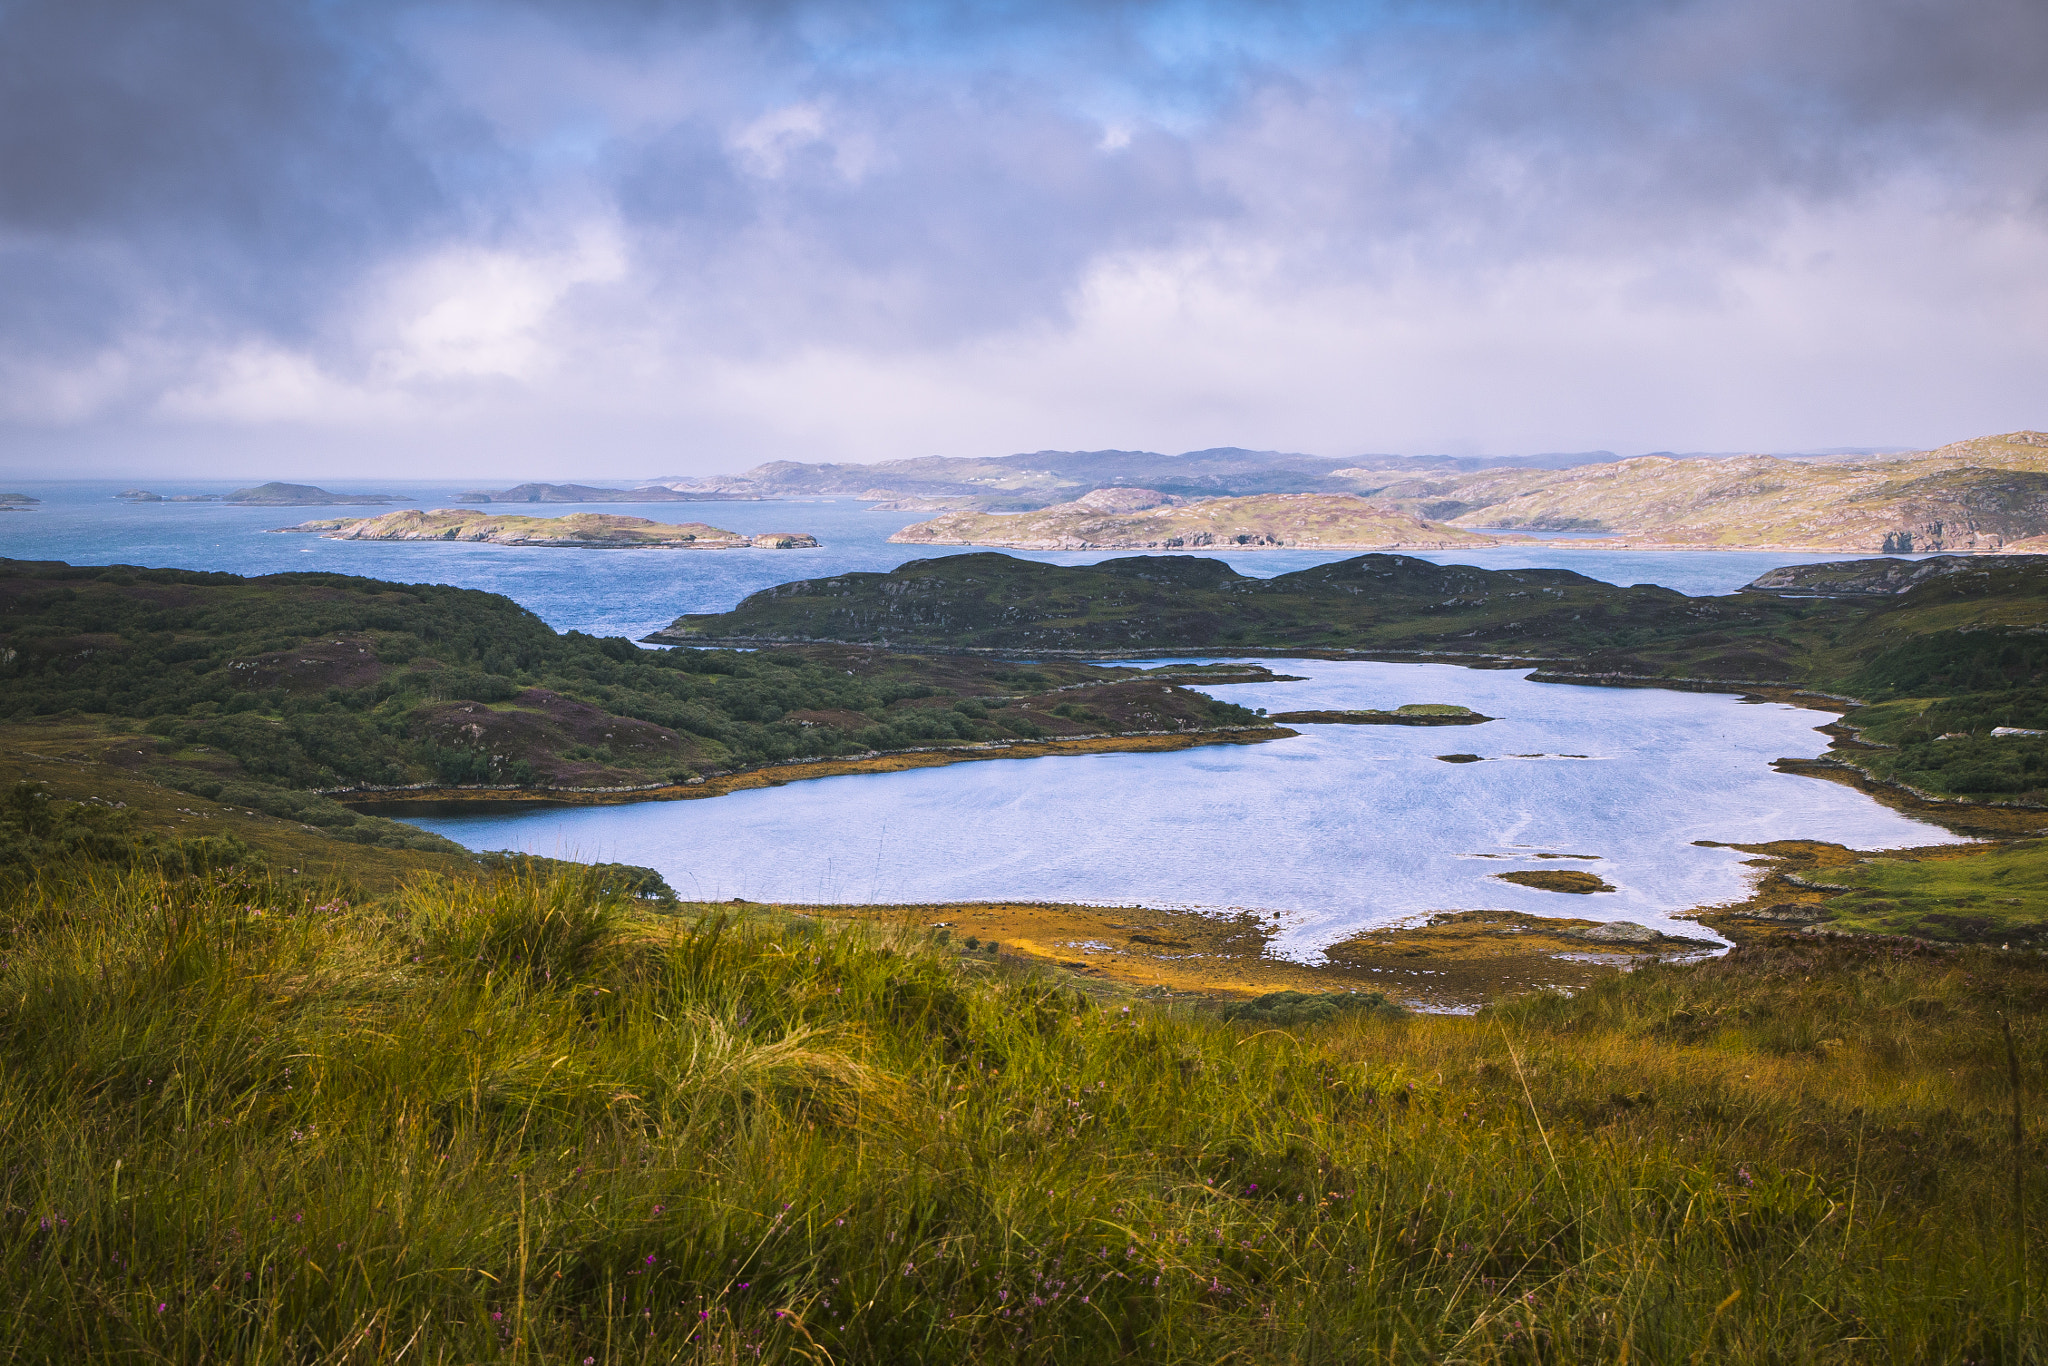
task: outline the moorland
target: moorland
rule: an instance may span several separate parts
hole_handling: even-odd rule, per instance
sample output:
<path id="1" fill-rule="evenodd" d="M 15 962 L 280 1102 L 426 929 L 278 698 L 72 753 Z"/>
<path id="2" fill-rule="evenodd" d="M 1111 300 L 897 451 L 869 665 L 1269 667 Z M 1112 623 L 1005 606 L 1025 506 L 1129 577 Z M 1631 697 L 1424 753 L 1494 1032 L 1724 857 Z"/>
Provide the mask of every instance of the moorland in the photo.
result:
<path id="1" fill-rule="evenodd" d="M 218 859 L 147 838 L 169 815 L 113 769 L 70 766 L 59 777 L 104 789 L 75 805 L 24 784 L 0 811 L 8 844 L 93 826 L 103 842 L 0 871 L 0 1160 L 6 1170 L 0 1334 L 19 1360 L 380 1362 L 641 1361 L 2019 1361 L 2038 1353 L 2043 1035 L 2048 973 L 2039 954 L 1778 933 L 1708 963 L 1606 974 L 1577 992 L 1515 995 L 1466 1016 L 1410 1015 L 1369 992 L 1285 991 L 1223 999 L 1117 988 L 904 915 L 838 923 L 782 907 L 676 904 L 663 887 L 552 866 L 336 843 L 214 808 Z"/>
<path id="2" fill-rule="evenodd" d="M 750 600 L 730 620 L 784 635 L 759 649 L 641 650 L 629 641 L 560 633 L 494 594 L 341 577 L 0 565 L 6 802 L 0 804 L 0 1169 L 6 1170 L 0 1337 L 19 1360 L 564 1361 L 2027 1361 L 2048 1348 L 2038 1304 L 2048 963 L 2023 937 L 2045 907 L 2030 741 L 1988 733 L 2039 716 L 2038 593 L 2024 562 L 1821 572 L 1720 601 L 1527 572 L 1492 576 L 1372 556 L 1263 597 L 1180 561 L 1045 571 L 993 556 L 901 569 L 885 594 L 857 575 Z M 793 907 L 684 904 L 649 870 L 482 856 L 336 803 L 322 788 L 395 783 L 620 786 L 799 759 L 1112 733 L 1277 734 L 1259 718 L 1178 685 L 1271 676 L 1256 668 L 1101 666 L 1082 654 L 1147 647 L 1150 616 L 1241 649 L 1537 661 L 1563 676 L 1732 688 L 1763 659 L 1783 685 L 1861 689 L 1843 736 L 1881 755 L 2018 754 L 2009 791 L 1984 790 L 1969 765 L 1898 769 L 1953 793 L 1889 791 L 1991 841 L 1873 859 L 1831 846 L 1765 847 L 1757 897 L 1716 921 L 1738 947 L 1712 961 L 1586 972 L 1574 993 L 1499 991 L 1474 1015 L 1426 1015 L 1331 979 L 1260 992 L 1251 976 L 1212 990 L 1143 988 L 963 930 L 973 908 L 876 908 L 838 920 Z M 1347 950 L 1391 956 L 1522 937 L 1525 927 L 1466 917 Z M 1185 954 L 1165 915 L 1145 914 L 1147 948 Z M 943 631 L 982 651 L 918 654 Z M 1344 636 L 1305 645 L 1320 610 Z"/>

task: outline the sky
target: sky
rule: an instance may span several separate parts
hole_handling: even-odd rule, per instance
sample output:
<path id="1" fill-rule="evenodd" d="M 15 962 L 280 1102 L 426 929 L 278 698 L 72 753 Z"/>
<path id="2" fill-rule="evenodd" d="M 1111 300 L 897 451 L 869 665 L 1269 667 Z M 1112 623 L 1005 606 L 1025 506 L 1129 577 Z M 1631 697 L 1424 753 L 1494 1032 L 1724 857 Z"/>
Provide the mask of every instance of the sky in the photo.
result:
<path id="1" fill-rule="evenodd" d="M 474 0 L 0 0 L 0 470 L 27 476 L 604 478 L 730 472 L 770 459 L 857 461 L 1061 449 L 1254 447 L 1329 455 L 1917 447 L 2048 423 L 2048 11 L 2039 0 L 1474 0 L 1334 4 L 1206 0 L 755 0 L 751 3 Z"/>

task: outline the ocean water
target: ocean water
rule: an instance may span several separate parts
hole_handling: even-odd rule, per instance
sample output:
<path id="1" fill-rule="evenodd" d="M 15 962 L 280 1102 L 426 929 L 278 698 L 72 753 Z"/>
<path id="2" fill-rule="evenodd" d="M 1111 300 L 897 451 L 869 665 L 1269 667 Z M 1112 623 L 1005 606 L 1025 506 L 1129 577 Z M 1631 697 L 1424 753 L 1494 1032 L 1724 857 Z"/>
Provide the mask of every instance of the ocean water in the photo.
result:
<path id="1" fill-rule="evenodd" d="M 1491 908 L 1629 921 L 1697 935 L 1672 914 L 1747 894 L 1746 854 L 1694 844 L 1811 837 L 1869 850 L 1957 842 L 1941 829 L 1902 816 L 1841 785 L 1773 772 L 1771 759 L 1821 753 L 1823 714 L 1723 695 L 1534 684 L 1521 674 L 1429 665 L 1266 660 L 1305 682 L 1216 687 L 1211 694 L 1270 711 L 1455 702 L 1500 719 L 1472 727 L 1306 726 L 1296 739 L 1172 752 L 972 762 L 908 772 L 830 778 L 700 800 L 415 821 L 467 846 L 654 866 L 687 898 L 852 903 L 1027 899 L 1279 912 L 1285 930 L 1277 950 L 1305 958 L 1353 932 L 1430 911 Z M 1618 891 L 1577 896 L 1523 888 L 1490 875 L 1516 868 L 1578 868 L 1598 873 Z M 1486 761 L 1452 765 L 1434 755 L 1480 753 Z M 1539 853 L 1596 856 L 1589 859 L 1537 859 Z"/>
<path id="2" fill-rule="evenodd" d="M 129 484 L 118 482 L 14 482 L 0 486 L 0 492 L 24 492 L 45 500 L 26 512 L 0 512 L 0 557 L 94 565 L 117 563 L 216 570 L 248 575 L 290 571 L 340 572 L 407 582 L 436 582 L 506 594 L 559 629 L 638 638 L 685 613 L 728 610 L 751 592 L 795 579 L 858 571 L 886 571 L 912 559 L 971 552 L 977 548 L 891 545 L 887 538 L 923 515 L 876 512 L 854 500 L 628 505 L 522 505 L 494 510 L 550 515 L 573 511 L 613 512 L 672 523 L 702 521 L 738 532 L 799 531 L 815 534 L 823 545 L 811 550 L 574 550 L 445 543 L 332 541 L 309 535 L 271 535 L 271 529 L 331 516 L 373 514 L 378 508 L 249 508 L 210 503 L 123 504 L 111 496 Z M 1655 583 L 1695 595 L 1733 592 L 1771 567 L 1845 557 L 1744 552 L 1624 552 L 1579 548 L 1567 541 L 1551 546 L 1426 553 L 1419 558 L 1492 568 L 1559 567 L 1618 584 Z M 1250 550 L 1214 554 L 1244 574 L 1266 577 L 1346 558 L 1349 551 Z M 402 497 L 395 506 L 449 507 L 464 485 L 382 483 L 373 486 L 330 481 L 322 486 L 338 492 L 381 492 Z M 1011 552 L 1022 557 L 1057 564 L 1090 564 L 1129 552 Z M 218 481 L 156 485 L 157 492 L 220 493 L 241 485 Z"/>

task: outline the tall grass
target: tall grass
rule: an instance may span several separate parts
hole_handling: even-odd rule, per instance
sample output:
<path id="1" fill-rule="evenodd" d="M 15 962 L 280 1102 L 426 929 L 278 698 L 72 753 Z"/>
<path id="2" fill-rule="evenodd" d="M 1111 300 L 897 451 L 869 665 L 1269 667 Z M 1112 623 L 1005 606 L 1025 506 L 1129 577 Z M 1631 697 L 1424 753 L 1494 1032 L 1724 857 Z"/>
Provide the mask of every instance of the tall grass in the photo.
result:
<path id="1" fill-rule="evenodd" d="M 2023 1361 L 2041 1354 L 2041 1321 L 2015 1284 L 2011 1093 L 1997 1011 L 2016 1021 L 2023 1073 L 2038 1078 L 2045 974 L 2031 958 L 1814 949 L 1642 972 L 1575 998 L 1537 997 L 1472 1018 L 1354 1016 L 1312 1029 L 1261 1029 L 1141 1001 L 1108 1006 L 902 932 L 826 928 L 798 919 L 655 916 L 569 877 L 416 883 L 390 901 L 359 907 L 287 882 L 89 870 L 48 878 L 7 901 L 0 979 L 0 1355 L 10 1360 L 366 1362 L 917 1361 Z"/>

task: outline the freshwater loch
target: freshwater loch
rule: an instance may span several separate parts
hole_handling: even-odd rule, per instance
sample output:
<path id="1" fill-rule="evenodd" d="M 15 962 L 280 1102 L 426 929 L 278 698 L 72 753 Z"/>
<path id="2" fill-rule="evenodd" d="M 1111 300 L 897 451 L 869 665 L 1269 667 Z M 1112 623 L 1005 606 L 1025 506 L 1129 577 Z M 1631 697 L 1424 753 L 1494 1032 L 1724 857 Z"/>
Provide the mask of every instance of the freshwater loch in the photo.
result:
<path id="1" fill-rule="evenodd" d="M 1441 910 L 1495 909 L 1635 922 L 1684 935 L 1702 932 L 1674 914 L 1744 896 L 1750 872 L 1740 851 L 1695 845 L 1809 837 L 1867 850 L 1958 842 L 1941 828 L 1907 818 L 1842 785 L 1773 772 L 1773 759 L 1822 753 L 1827 714 L 1727 695 L 1530 683 L 1522 673 L 1425 664 L 1260 660 L 1306 681 L 1213 688 L 1214 696 L 1272 711 L 1457 703 L 1499 719 L 1465 727 L 1305 725 L 1293 739 L 1177 751 L 977 762 L 895 773 L 828 778 L 698 800 L 414 820 L 469 847 L 655 866 L 686 899 L 832 904 L 1021 900 L 1255 910 L 1281 918 L 1271 952 L 1306 959 L 1354 932 Z M 1499 881 L 1493 873 L 1540 868 L 1594 871 L 1617 891 L 1563 895 Z M 1444 763 L 1446 753 L 1478 753 L 1482 763 Z"/>

